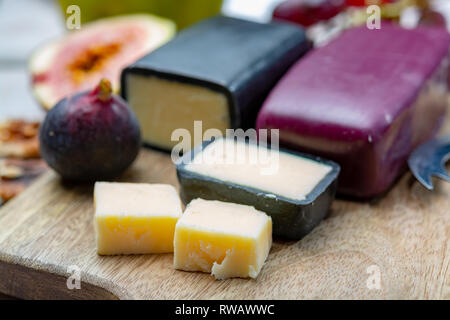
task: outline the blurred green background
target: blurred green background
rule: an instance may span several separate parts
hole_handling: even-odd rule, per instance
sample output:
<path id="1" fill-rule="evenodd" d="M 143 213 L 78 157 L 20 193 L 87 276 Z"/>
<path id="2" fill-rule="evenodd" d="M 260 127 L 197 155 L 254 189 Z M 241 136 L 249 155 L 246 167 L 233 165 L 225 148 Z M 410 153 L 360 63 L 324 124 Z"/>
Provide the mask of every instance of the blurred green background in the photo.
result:
<path id="1" fill-rule="evenodd" d="M 78 5 L 81 10 L 81 23 L 87 22 L 93 20 L 104 17 L 122 14 L 143 12 L 150 13 L 171 19 L 176 23 L 178 29 L 182 29 L 198 21 L 219 13 L 222 5 L 222 0 L 112 0 L 106 1 L 78 0 L 58 0 L 64 15 L 67 7 L 71 5 Z"/>

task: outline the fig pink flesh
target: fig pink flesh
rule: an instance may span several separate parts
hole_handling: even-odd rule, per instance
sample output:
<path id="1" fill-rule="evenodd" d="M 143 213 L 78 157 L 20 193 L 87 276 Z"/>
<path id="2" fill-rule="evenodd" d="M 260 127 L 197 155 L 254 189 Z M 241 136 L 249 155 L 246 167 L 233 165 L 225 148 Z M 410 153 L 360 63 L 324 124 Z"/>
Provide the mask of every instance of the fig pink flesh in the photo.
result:
<path id="1" fill-rule="evenodd" d="M 113 88 L 118 88 L 120 75 L 121 70 L 147 52 L 143 50 L 143 43 L 148 42 L 149 30 L 140 25 L 131 25 L 126 27 L 121 26 L 119 32 L 114 33 L 106 27 L 102 28 L 97 28 L 94 33 L 89 35 L 83 34 L 78 35 L 76 34 L 72 35 L 71 41 L 65 42 L 58 52 L 51 68 L 44 73 L 36 74 L 33 77 L 33 83 L 45 82 L 51 89 L 56 101 L 75 92 L 87 90 L 96 86 L 101 77 L 105 77 L 112 80 Z"/>

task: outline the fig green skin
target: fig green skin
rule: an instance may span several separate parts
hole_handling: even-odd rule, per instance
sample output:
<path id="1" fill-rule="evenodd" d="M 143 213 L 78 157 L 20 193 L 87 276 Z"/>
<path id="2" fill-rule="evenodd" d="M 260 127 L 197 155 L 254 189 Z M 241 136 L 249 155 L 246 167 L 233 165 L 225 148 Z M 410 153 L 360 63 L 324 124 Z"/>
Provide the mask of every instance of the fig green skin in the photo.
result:
<path id="1" fill-rule="evenodd" d="M 62 176 L 64 180 L 79 181 L 85 181 L 108 180 L 118 176 L 131 165 L 137 156 L 141 146 L 140 127 L 135 115 L 123 99 L 115 95 L 111 95 L 111 100 L 104 102 L 91 92 L 83 92 L 68 98 L 65 98 L 55 105 L 48 113 L 40 129 L 40 153 L 49 166 Z"/>

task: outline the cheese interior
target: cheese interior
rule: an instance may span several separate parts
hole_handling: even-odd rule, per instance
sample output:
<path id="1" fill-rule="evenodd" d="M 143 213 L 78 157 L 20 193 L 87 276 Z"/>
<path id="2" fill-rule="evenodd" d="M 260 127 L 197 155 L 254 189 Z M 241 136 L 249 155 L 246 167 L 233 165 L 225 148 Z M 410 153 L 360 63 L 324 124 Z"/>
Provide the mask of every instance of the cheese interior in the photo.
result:
<path id="1" fill-rule="evenodd" d="M 143 184 L 96 182 L 94 190 L 95 222 L 97 250 L 100 255 L 160 253 L 173 252 L 173 237 L 176 223 L 181 215 L 181 203 L 174 186 L 159 184 Z"/>
<path id="2" fill-rule="evenodd" d="M 232 139 L 215 139 L 217 140 L 207 145 L 205 149 L 196 155 L 192 162 L 186 165 L 186 170 L 220 180 L 254 188 L 269 193 L 295 200 L 303 200 L 332 169 L 329 165 L 284 152 L 270 151 L 264 147 L 259 147 L 253 143 L 248 144 L 241 140 L 236 141 Z"/>
<path id="3" fill-rule="evenodd" d="M 127 80 L 127 101 L 136 114 L 141 126 L 143 140 L 147 143 L 169 150 L 180 141 L 171 141 L 172 132 L 176 129 L 183 128 L 189 131 L 193 142 L 194 136 L 194 120 L 201 120 L 203 131 L 214 128 L 220 130 L 224 135 L 226 128 L 230 128 L 230 119 L 228 101 L 224 94 L 200 86 L 167 80 L 153 76 L 146 76 L 134 74 L 129 74 Z"/>
<path id="4" fill-rule="evenodd" d="M 174 268 L 189 271 L 211 272 L 218 279 L 224 279 L 232 277 L 247 277 L 256 278 L 260 271 L 268 255 L 272 242 L 272 221 L 270 217 L 250 206 L 236 204 L 217 201 L 208 201 L 200 199 L 194 199 L 187 207 L 182 217 L 176 225 L 174 245 Z"/>

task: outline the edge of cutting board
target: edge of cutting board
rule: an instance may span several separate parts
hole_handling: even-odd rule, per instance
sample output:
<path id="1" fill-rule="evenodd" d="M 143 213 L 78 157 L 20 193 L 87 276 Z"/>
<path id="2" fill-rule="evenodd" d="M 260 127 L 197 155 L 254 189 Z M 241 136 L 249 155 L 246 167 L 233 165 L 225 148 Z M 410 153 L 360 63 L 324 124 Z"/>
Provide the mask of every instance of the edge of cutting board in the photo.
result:
<path id="1" fill-rule="evenodd" d="M 177 271 L 172 268 L 172 254 L 104 257 L 96 254 L 93 222 L 92 185 L 70 185 L 62 183 L 54 172 L 48 171 L 23 192 L 0 209 L 0 292 L 20 298 L 53 299 L 284 299 L 450 299 L 450 184 L 436 180 L 436 191 L 428 192 L 408 173 L 401 177 L 392 190 L 375 204 L 337 200 L 333 203 L 329 217 L 302 240 L 289 242 L 275 240 L 266 263 L 257 279 L 231 279 L 217 282 L 210 274 Z M 143 149 L 134 165 L 118 180 L 153 183 L 170 183 L 178 188 L 176 173 L 169 155 L 151 150 Z M 79 265 L 81 270 L 81 290 L 68 290 L 66 284 L 69 265 Z M 381 286 L 378 291 L 367 288 L 368 267 L 378 265 L 381 276 Z"/>

